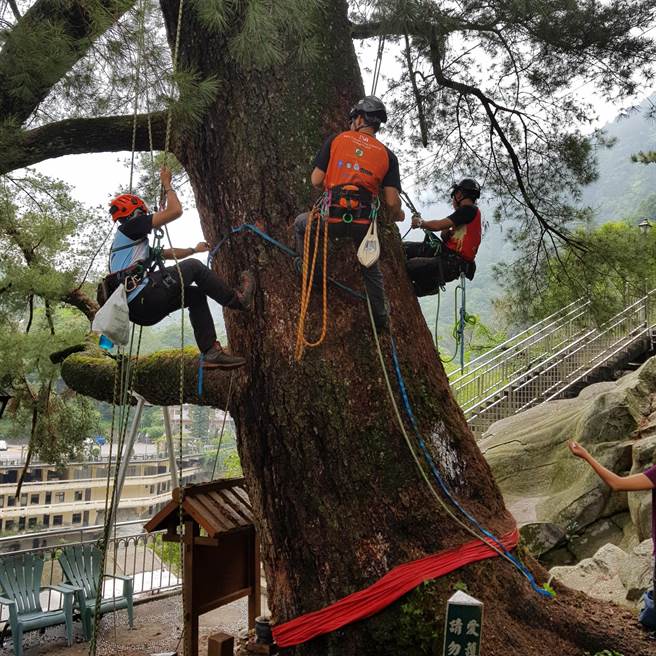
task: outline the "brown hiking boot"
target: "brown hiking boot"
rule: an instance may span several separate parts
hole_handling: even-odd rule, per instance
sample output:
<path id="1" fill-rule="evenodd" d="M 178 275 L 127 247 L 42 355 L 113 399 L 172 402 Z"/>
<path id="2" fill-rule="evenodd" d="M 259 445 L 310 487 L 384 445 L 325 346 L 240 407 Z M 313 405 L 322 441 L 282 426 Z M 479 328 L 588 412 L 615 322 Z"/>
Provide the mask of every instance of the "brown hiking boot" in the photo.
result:
<path id="1" fill-rule="evenodd" d="M 229 370 L 241 367 L 246 363 L 245 358 L 227 353 L 217 341 L 210 349 L 203 354 L 202 361 L 203 368 Z"/>
<path id="2" fill-rule="evenodd" d="M 250 311 L 253 309 L 254 301 L 254 295 L 256 284 L 254 276 L 252 272 L 247 269 L 240 274 L 240 287 L 235 293 L 236 306 L 235 309 L 240 309 L 244 311 Z"/>

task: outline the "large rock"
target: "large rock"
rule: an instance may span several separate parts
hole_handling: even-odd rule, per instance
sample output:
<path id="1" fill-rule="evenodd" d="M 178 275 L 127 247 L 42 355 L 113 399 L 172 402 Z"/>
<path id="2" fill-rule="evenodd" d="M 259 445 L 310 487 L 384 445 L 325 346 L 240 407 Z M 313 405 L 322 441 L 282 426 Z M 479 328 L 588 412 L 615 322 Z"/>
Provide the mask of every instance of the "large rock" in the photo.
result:
<path id="1" fill-rule="evenodd" d="M 639 603 L 645 590 L 651 586 L 652 569 L 652 540 L 646 540 L 628 553 L 613 544 L 608 544 L 599 549 L 592 558 L 586 558 L 576 565 L 555 567 L 550 570 L 551 576 L 571 588 L 582 591 L 595 598 L 635 608 Z"/>
<path id="2" fill-rule="evenodd" d="M 627 513 L 629 506 L 626 494 L 613 494 L 585 462 L 573 457 L 567 448 L 567 441 L 574 439 L 582 444 L 606 467 L 619 474 L 626 474 L 635 466 L 633 450 L 638 429 L 645 424 L 652 410 L 652 396 L 656 390 L 656 358 L 651 358 L 639 369 L 614 382 L 598 383 L 585 388 L 577 398 L 549 402 L 493 424 L 478 443 L 491 466 L 508 506 L 515 516 L 529 547 L 538 556 L 560 545 L 573 543 L 573 558 L 591 555 L 606 542 L 625 540 L 627 530 L 616 526 L 617 522 L 602 521 Z M 656 448 L 656 437 L 653 449 L 640 451 L 642 459 L 649 459 Z M 635 509 L 636 517 L 643 517 L 647 511 L 641 505 Z M 639 528 L 641 538 L 646 536 Z"/>

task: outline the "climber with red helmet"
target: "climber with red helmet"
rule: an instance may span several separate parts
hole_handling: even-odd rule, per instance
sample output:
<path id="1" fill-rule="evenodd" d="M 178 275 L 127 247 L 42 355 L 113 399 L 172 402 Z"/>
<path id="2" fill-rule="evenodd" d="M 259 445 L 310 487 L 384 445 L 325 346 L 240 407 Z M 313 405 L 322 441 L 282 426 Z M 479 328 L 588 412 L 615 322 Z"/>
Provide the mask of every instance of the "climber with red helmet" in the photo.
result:
<path id="1" fill-rule="evenodd" d="M 163 209 L 152 213 L 140 197 L 129 194 L 121 194 L 111 201 L 109 210 L 113 220 L 119 224 L 111 249 L 109 266 L 110 274 L 102 283 L 105 298 L 122 283 L 126 285 L 130 320 L 139 325 L 148 326 L 156 324 L 181 306 L 181 282 L 184 287 L 183 300 L 188 310 L 197 345 L 203 355 L 203 366 L 207 368 L 234 369 L 245 364 L 245 358 L 227 353 L 217 340 L 215 326 L 207 301 L 208 296 L 224 307 L 244 311 L 252 310 L 255 282 L 252 273 L 245 271 L 240 275 L 240 289 L 233 289 L 215 273 L 195 258 L 185 259 L 196 253 L 208 252 L 209 246 L 204 241 L 191 248 L 162 249 L 160 254 L 150 247 L 148 236 L 151 232 L 179 218 L 184 211 L 172 185 L 172 174 L 168 168 L 161 168 L 160 176 L 166 199 Z M 162 259 L 182 259 L 177 266 L 164 268 Z"/>
<path id="2" fill-rule="evenodd" d="M 384 103 L 376 96 L 365 96 L 351 108 L 348 118 L 349 130 L 328 137 L 315 159 L 310 181 L 314 187 L 323 189 L 329 199 L 326 219 L 330 237 L 349 237 L 357 248 L 366 236 L 368 229 L 382 197 L 387 205 L 389 217 L 394 221 L 402 221 L 404 217 L 400 196 L 401 186 L 398 160 L 395 154 L 375 137 L 383 123 L 387 122 L 387 112 Z M 381 270 L 377 262 L 368 267 L 361 267 L 365 285 L 372 307 L 375 323 L 378 330 L 386 329 L 388 322 L 388 313 Z M 294 226 L 297 253 L 302 254 L 309 213 L 303 213 L 296 218 Z"/>
<path id="3" fill-rule="evenodd" d="M 412 228 L 422 228 L 425 232 L 424 242 L 403 242 L 407 259 L 406 268 L 418 296 L 433 295 L 447 283 L 457 279 L 463 272 L 468 279 L 472 280 L 476 269 L 475 258 L 481 241 L 482 231 L 481 211 L 476 204 L 481 192 L 480 184 L 472 178 L 466 178 L 451 186 L 451 200 L 454 211 L 447 218 L 434 220 L 423 220 L 418 214 L 412 217 Z M 435 232 L 440 232 L 440 238 L 436 237 Z"/>

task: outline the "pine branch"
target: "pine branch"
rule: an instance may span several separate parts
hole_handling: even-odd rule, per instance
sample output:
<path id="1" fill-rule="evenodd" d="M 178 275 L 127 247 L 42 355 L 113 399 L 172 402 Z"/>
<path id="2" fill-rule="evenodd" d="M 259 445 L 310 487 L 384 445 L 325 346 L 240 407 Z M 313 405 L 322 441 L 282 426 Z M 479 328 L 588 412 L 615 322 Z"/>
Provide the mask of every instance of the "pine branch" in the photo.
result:
<path id="1" fill-rule="evenodd" d="M 576 246 L 577 242 L 573 238 L 552 224 L 540 211 L 536 206 L 527 189 L 521 167 L 519 158 L 505 131 L 497 119 L 497 111 L 506 112 L 522 118 L 526 115 L 518 110 L 506 107 L 497 103 L 477 87 L 447 78 L 444 74 L 441 62 L 441 55 L 437 31 L 433 27 L 430 38 L 430 57 L 436 82 L 440 85 L 458 92 L 466 96 L 474 96 L 480 101 L 489 119 L 491 128 L 500 140 L 510 159 L 515 179 L 525 205 L 536 218 L 541 227 L 550 235 L 554 235 L 564 242 Z"/>
<path id="2" fill-rule="evenodd" d="M 61 300 L 65 303 L 74 307 L 81 311 L 91 322 L 92 322 L 99 307 L 97 303 L 78 288 L 63 296 Z"/>
<path id="3" fill-rule="evenodd" d="M 15 0 L 8 0 L 9 7 L 10 7 L 15 18 L 18 22 L 22 17 L 22 16 L 17 5 Z"/>
<path id="4" fill-rule="evenodd" d="M 133 115 L 124 115 L 111 117 L 68 119 L 53 123 L 21 133 L 15 142 L 5 149 L 0 160 L 0 174 L 35 164 L 44 160 L 70 154 L 128 151 L 132 148 Z M 154 149 L 163 149 L 166 119 L 164 111 L 150 114 Z M 148 114 L 138 114 L 137 118 L 136 151 L 149 151 Z"/>
<path id="5" fill-rule="evenodd" d="M 22 125 L 49 93 L 54 85 L 87 53 L 94 42 L 134 4 L 134 0 L 98 0 L 92 3 L 76 0 L 65 2 L 58 0 L 37 0 L 8 34 L 0 54 L 0 118 L 11 119 L 18 125 Z M 28 49 L 30 56 L 25 56 Z"/>

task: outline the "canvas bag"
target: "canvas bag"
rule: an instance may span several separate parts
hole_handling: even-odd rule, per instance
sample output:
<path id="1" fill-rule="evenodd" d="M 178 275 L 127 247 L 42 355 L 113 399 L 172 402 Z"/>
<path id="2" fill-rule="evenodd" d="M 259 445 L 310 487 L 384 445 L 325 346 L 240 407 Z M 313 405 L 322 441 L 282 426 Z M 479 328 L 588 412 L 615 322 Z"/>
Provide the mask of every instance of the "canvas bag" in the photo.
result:
<path id="1" fill-rule="evenodd" d="M 104 335 L 117 345 L 126 346 L 129 341 L 130 326 L 129 311 L 125 288 L 125 284 L 121 284 L 111 295 L 96 314 L 92 324 L 92 330 L 100 333 Z"/>
<path id="2" fill-rule="evenodd" d="M 377 233 L 377 220 L 372 220 L 368 230 L 357 251 L 357 256 L 359 261 L 363 266 L 368 268 L 372 266 L 378 261 L 380 254 L 380 246 Z"/>

